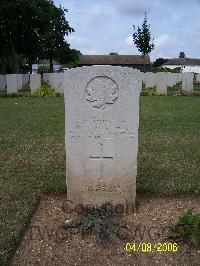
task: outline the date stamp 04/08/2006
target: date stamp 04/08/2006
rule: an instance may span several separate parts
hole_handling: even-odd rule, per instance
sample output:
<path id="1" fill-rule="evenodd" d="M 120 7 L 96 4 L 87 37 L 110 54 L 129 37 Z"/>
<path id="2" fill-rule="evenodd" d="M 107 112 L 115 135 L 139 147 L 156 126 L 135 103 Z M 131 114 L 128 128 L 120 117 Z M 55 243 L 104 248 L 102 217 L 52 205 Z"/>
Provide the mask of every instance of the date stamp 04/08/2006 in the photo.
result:
<path id="1" fill-rule="evenodd" d="M 167 243 L 169 242 L 161 243 L 157 243 L 155 244 L 147 242 L 149 243 L 142 242 L 140 243 L 128 243 L 130 242 L 126 243 L 125 249 L 128 253 L 132 252 L 136 253 L 141 252 L 147 253 L 154 252 L 160 252 L 158 253 L 165 252 L 178 252 L 180 248 L 180 246 L 176 243 Z"/>

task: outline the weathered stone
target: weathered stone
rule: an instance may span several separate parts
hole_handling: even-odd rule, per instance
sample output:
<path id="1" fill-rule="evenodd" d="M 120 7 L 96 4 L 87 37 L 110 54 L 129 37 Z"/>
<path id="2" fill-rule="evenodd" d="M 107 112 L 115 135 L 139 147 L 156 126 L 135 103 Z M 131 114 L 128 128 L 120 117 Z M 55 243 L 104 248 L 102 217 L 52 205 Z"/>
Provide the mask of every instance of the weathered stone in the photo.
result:
<path id="1" fill-rule="evenodd" d="M 177 74 L 179 73 L 175 73 L 167 72 L 167 86 L 168 86 L 172 87 L 178 83 L 178 75 Z"/>
<path id="2" fill-rule="evenodd" d="M 64 73 L 51 73 L 48 81 L 48 84 L 55 89 L 55 92 L 58 93 L 63 94 L 64 92 Z"/>
<path id="3" fill-rule="evenodd" d="M 17 84 L 17 91 L 21 91 L 22 89 L 22 74 L 16 74 Z"/>
<path id="4" fill-rule="evenodd" d="M 84 67 L 70 70 L 64 73 L 65 115 L 65 135 L 67 175 L 67 198 L 75 204 L 96 204 L 100 205 L 107 202 L 114 204 L 134 204 L 135 200 L 136 190 L 137 159 L 138 143 L 139 109 L 139 97 L 142 83 L 139 71 L 124 67 L 106 66 L 95 66 L 91 67 Z"/>
<path id="5" fill-rule="evenodd" d="M 147 88 L 156 86 L 156 74 L 151 72 L 146 72 L 145 75 L 145 81 L 144 81 L 146 89 Z"/>
<path id="6" fill-rule="evenodd" d="M 9 94 L 13 93 L 17 93 L 18 89 L 17 91 L 18 87 L 17 82 L 17 74 L 7 74 L 6 76 L 7 92 Z"/>
<path id="7" fill-rule="evenodd" d="M 156 90 L 157 94 L 167 94 L 168 78 L 168 73 L 166 72 L 159 72 L 157 73 L 156 86 Z"/>
<path id="8" fill-rule="evenodd" d="M 190 73 L 186 72 L 182 74 L 182 90 L 188 91 L 192 91 L 193 89 L 193 83 L 194 77 L 194 73 Z"/>
<path id="9" fill-rule="evenodd" d="M 41 75 L 39 74 L 31 74 L 30 77 L 30 85 L 31 93 L 34 93 L 40 86 L 41 88 Z"/>
<path id="10" fill-rule="evenodd" d="M 51 74 L 53 73 L 43 73 L 42 77 L 43 76 L 42 78 L 44 80 L 42 81 L 50 85 L 51 81 Z"/>
<path id="11" fill-rule="evenodd" d="M 177 82 L 176 83 L 182 82 L 182 73 L 176 73 L 176 80 Z"/>

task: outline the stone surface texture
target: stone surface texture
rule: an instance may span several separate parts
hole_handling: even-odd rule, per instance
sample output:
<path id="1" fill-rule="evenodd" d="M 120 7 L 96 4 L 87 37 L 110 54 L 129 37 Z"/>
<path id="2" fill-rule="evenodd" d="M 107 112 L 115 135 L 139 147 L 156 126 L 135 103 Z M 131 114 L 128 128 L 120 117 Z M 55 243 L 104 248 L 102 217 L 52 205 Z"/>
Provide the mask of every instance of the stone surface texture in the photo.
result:
<path id="1" fill-rule="evenodd" d="M 64 73 L 51 73 L 49 80 L 49 85 L 53 87 L 54 88 L 56 93 L 64 94 Z"/>
<path id="2" fill-rule="evenodd" d="M 31 74 L 30 77 L 30 85 L 31 93 L 34 93 L 40 86 L 41 88 L 41 75 L 39 74 Z"/>
<path id="3" fill-rule="evenodd" d="M 6 76 L 7 92 L 9 94 L 13 93 L 17 93 L 18 89 L 17 91 L 18 87 L 17 82 L 17 74 L 7 74 Z"/>
<path id="4" fill-rule="evenodd" d="M 194 73 L 186 73 L 186 72 L 182 74 L 182 90 L 188 91 L 192 91 L 193 89 L 193 83 L 194 77 Z"/>
<path id="5" fill-rule="evenodd" d="M 156 86 L 156 73 L 150 72 L 146 72 L 145 75 L 145 81 L 144 81 L 146 89 L 147 88 Z"/>
<path id="6" fill-rule="evenodd" d="M 95 204 L 100 205 L 107 202 L 115 204 L 135 203 L 136 189 L 137 159 L 138 145 L 139 107 L 139 99 L 142 83 L 140 71 L 125 67 L 105 66 L 93 66 L 73 69 L 64 74 L 65 122 L 66 169 L 67 197 L 74 204 Z"/>
<path id="7" fill-rule="evenodd" d="M 167 94 L 168 78 L 169 77 L 167 72 L 159 72 L 158 74 L 157 72 L 156 86 L 156 90 L 157 94 Z"/>

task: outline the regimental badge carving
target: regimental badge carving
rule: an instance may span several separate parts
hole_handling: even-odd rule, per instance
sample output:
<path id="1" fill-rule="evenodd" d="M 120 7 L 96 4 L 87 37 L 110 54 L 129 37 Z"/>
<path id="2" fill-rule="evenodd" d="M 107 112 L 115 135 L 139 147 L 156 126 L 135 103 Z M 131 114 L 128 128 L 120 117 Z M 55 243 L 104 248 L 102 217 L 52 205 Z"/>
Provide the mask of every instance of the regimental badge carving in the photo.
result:
<path id="1" fill-rule="evenodd" d="M 100 110 L 104 110 L 108 109 L 117 101 L 118 97 L 118 87 L 115 81 L 110 78 L 103 76 L 99 76 L 94 78 L 93 78 L 87 85 L 85 89 L 85 95 L 86 99 L 92 107 L 97 109 Z"/>

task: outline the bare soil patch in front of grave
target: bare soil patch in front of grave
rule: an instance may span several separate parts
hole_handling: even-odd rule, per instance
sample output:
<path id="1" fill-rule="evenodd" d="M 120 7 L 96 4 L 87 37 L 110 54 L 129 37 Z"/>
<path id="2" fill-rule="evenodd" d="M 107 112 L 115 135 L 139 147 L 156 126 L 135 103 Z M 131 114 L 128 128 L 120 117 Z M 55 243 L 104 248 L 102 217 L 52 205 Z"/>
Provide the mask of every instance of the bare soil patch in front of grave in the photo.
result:
<path id="1" fill-rule="evenodd" d="M 176 252 L 166 252 L 162 251 L 144 252 L 146 243 L 152 243 L 157 250 L 159 243 L 174 243 L 174 240 L 167 238 L 168 234 L 169 228 L 175 225 L 179 217 L 182 216 L 189 208 L 200 213 L 200 198 L 191 196 L 177 197 L 170 197 L 138 196 L 138 207 L 136 213 L 129 215 L 124 215 L 121 219 L 125 221 L 127 225 L 126 229 L 128 233 L 129 237 L 125 240 L 113 238 L 111 242 L 106 242 L 100 243 L 96 241 L 95 232 L 82 236 L 79 229 L 64 230 L 58 228 L 67 220 L 76 218 L 77 214 L 73 212 L 70 213 L 65 210 L 66 198 L 66 193 L 54 193 L 44 195 L 36 212 L 11 262 L 11 265 L 200 265 L 200 250 L 189 244 L 180 244 L 180 249 Z M 127 242 L 138 245 L 143 243 L 143 250 L 137 253 L 131 252 L 126 252 L 125 247 Z M 142 245 L 139 249 L 142 250 Z"/>

